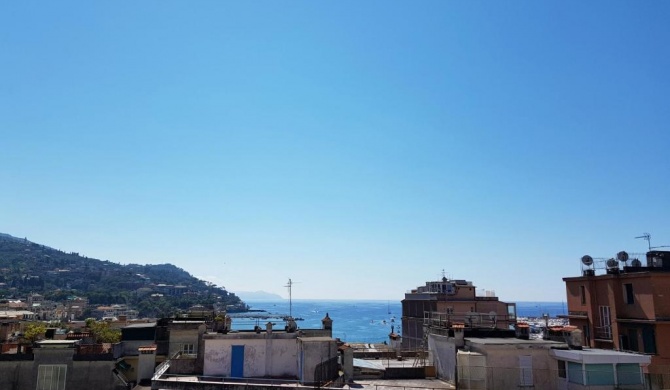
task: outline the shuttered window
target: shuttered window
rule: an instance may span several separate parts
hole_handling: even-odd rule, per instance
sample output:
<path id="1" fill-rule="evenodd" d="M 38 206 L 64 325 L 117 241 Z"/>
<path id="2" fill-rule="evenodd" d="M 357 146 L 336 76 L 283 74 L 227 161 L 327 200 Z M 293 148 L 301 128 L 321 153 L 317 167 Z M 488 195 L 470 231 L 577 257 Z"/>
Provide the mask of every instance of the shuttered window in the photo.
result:
<path id="1" fill-rule="evenodd" d="M 533 386 L 533 381 L 532 360 L 532 356 L 528 355 L 519 355 L 520 379 L 520 386 Z"/>
<path id="2" fill-rule="evenodd" d="M 65 390 L 65 385 L 67 365 L 39 365 L 36 390 Z"/>

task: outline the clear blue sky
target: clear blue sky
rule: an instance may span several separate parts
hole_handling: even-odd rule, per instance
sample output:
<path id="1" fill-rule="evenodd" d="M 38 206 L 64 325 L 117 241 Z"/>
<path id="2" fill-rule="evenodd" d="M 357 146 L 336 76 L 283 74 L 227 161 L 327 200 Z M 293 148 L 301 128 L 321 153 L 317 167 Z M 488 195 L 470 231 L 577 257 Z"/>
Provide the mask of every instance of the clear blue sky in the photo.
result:
<path id="1" fill-rule="evenodd" d="M 294 298 L 401 299 L 405 291 L 441 276 L 442 268 L 453 278 L 470 280 L 506 300 L 564 300 L 563 277 L 580 274 L 580 256 L 609 257 L 621 250 L 644 253 L 647 243 L 634 237 L 649 231 L 653 245 L 670 245 L 670 2 L 575 1 L 557 2 L 424 1 L 420 2 L 357 1 L 305 2 L 142 1 L 130 2 L 6 1 L 0 7 L 0 231 L 92 257 L 123 263 L 171 263 L 234 291 L 262 290 L 283 294 L 289 277 L 295 281 Z"/>

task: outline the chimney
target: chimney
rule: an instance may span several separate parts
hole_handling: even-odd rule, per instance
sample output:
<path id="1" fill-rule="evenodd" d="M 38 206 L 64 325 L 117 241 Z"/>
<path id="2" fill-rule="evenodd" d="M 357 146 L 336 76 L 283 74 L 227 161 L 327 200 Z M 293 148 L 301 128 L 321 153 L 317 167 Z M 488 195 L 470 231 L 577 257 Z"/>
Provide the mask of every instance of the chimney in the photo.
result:
<path id="1" fill-rule="evenodd" d="M 326 313 L 326 316 L 321 320 L 322 324 L 322 329 L 327 330 L 332 330 L 332 326 L 333 320 L 330 318 L 328 313 Z"/>
<path id="2" fill-rule="evenodd" d="M 455 323 L 452 327 L 454 334 L 454 339 L 455 345 L 457 348 L 462 347 L 465 345 L 464 338 L 464 328 L 465 328 L 464 324 L 460 323 Z"/>

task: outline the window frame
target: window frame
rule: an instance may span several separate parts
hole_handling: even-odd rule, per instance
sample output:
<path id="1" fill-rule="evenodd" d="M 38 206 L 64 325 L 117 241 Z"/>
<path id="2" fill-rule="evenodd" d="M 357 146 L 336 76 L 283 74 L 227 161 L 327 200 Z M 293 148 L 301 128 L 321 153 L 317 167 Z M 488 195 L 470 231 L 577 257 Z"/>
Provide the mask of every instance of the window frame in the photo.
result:
<path id="1" fill-rule="evenodd" d="M 180 350 L 183 356 L 184 355 L 194 355 L 196 354 L 195 349 L 195 345 L 192 343 L 182 343 L 181 346 Z"/>

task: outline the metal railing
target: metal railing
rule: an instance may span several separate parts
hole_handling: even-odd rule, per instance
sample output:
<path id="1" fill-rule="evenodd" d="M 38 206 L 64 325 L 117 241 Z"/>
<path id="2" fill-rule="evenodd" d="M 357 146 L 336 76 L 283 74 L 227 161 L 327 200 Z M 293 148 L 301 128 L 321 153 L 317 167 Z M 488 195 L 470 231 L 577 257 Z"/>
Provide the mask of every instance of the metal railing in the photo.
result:
<path id="1" fill-rule="evenodd" d="M 594 338 L 598 340 L 612 340 L 612 327 L 610 326 L 602 326 L 600 327 L 594 327 Z"/>
<path id="2" fill-rule="evenodd" d="M 499 324 L 505 324 L 514 323 L 516 320 L 516 316 L 504 315 L 487 313 L 465 312 L 427 312 L 424 312 L 423 325 L 438 328 L 446 328 L 455 323 L 461 323 L 468 327 L 495 327 Z"/>

